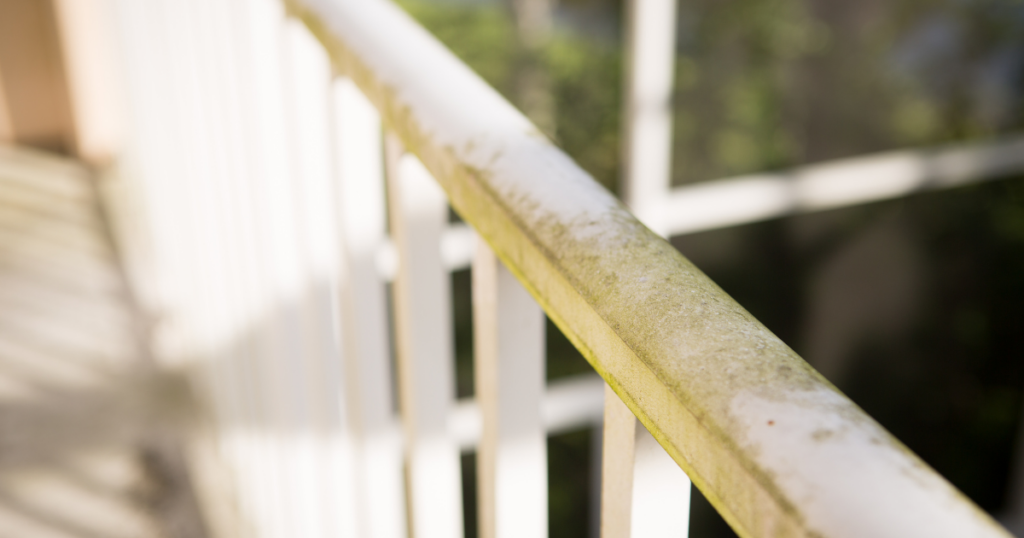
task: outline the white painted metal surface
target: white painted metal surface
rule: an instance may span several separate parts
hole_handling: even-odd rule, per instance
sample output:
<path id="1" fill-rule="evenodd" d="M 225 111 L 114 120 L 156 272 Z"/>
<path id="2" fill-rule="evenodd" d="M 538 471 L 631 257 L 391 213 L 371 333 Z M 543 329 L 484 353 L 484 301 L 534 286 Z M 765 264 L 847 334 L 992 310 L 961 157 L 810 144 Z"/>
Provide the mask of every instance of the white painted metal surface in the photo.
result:
<path id="1" fill-rule="evenodd" d="M 486 245 L 480 245 L 477 249 L 472 268 L 472 291 L 474 326 L 475 393 L 482 417 L 482 436 L 477 452 L 477 472 L 479 536 L 486 538 L 547 537 L 548 517 L 546 436 L 542 416 L 542 399 L 545 381 L 544 356 L 545 317 L 540 307 Z"/>

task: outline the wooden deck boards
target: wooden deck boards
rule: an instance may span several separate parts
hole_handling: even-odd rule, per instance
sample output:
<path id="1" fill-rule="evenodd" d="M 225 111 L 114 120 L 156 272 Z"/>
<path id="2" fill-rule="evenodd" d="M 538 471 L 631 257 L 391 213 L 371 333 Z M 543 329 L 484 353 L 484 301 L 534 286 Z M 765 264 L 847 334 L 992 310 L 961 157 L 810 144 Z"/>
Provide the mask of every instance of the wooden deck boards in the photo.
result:
<path id="1" fill-rule="evenodd" d="M 159 431 L 160 413 L 151 396 L 167 385 L 147 359 L 133 306 L 88 171 L 73 162 L 32 151 L 0 146 L 0 538 L 169 538 L 202 537 L 199 521 L 181 521 L 181 499 L 191 494 L 180 489 L 189 481 L 168 474 L 168 437 L 166 428 Z"/>

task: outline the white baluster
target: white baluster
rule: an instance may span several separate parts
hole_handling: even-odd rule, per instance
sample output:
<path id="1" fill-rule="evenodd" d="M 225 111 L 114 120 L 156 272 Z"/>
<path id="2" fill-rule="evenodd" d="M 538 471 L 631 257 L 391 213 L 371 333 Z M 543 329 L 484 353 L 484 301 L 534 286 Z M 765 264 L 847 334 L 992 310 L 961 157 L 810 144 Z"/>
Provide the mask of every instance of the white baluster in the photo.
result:
<path id="1" fill-rule="evenodd" d="M 244 467 L 238 492 L 244 517 L 252 522 L 259 536 L 286 537 L 295 524 L 288 521 L 291 503 L 289 461 L 281 424 L 285 421 L 287 392 L 276 373 L 281 366 L 282 325 L 276 318 L 281 295 L 277 268 L 266 261 L 275 254 L 267 239 L 267 212 L 265 208 L 266 174 L 269 170 L 281 170 L 286 146 L 267 153 L 263 148 L 272 144 L 261 131 L 274 123 L 269 117 L 283 106 L 273 87 L 259 86 L 267 84 L 263 53 L 276 52 L 279 35 L 274 31 L 275 21 L 280 15 L 273 7 L 239 0 L 231 0 L 220 5 L 221 25 L 213 25 L 213 31 L 232 51 L 231 58 L 216 69 L 231 72 L 234 85 L 210 113 L 227 116 L 229 151 L 233 154 L 231 171 L 232 191 L 226 201 L 238 215 L 237 246 L 240 250 L 240 264 L 232 273 L 232 281 L 243 287 L 243 311 L 239 314 L 245 324 L 230 374 L 246 387 L 247 400 L 245 414 L 239 417 L 239 423 L 226 426 L 236 430 Z"/>
<path id="2" fill-rule="evenodd" d="M 603 434 L 601 486 L 602 490 L 601 507 L 601 538 L 630 538 L 632 507 L 636 419 L 628 408 L 606 384 L 605 391 L 605 404 Z"/>
<path id="3" fill-rule="evenodd" d="M 637 217 L 656 232 L 666 234 L 660 209 L 666 202 L 671 184 L 672 108 L 676 31 L 676 0 L 631 0 L 628 5 L 627 26 L 627 114 L 623 187 L 624 199 Z M 688 535 L 690 481 L 613 392 L 608 388 L 606 395 L 602 525 L 603 538 L 633 536 L 637 538 Z M 635 460 L 635 468 L 625 463 Z"/>
<path id="4" fill-rule="evenodd" d="M 245 284 L 251 264 L 239 259 L 242 243 L 234 233 L 241 227 L 234 196 L 226 182 L 231 175 L 229 122 L 219 113 L 232 99 L 227 95 L 232 79 L 220 66 L 232 65 L 226 47 L 228 28 L 211 31 L 222 3 L 155 2 L 144 4 L 125 2 L 116 5 L 126 70 L 126 80 L 133 96 L 136 135 L 127 160 L 135 186 L 148 199 L 139 214 L 152 223 L 151 254 L 156 255 L 153 274 L 170 276 L 175 288 L 157 286 L 158 293 L 149 295 L 169 308 L 178 355 L 189 357 L 215 413 L 220 450 L 236 481 L 228 490 L 235 494 L 253 489 L 260 465 L 252 459 L 247 429 L 237 427 L 253 417 L 251 392 L 244 376 L 238 376 L 238 335 L 245 325 Z M 192 29 L 193 38 L 187 45 L 175 41 L 184 26 Z M 207 513 L 221 525 L 233 515 Z M 248 512 L 258 514 L 265 512 L 252 505 Z M 238 530 L 237 518 L 227 527 Z M 243 496 L 242 504 L 252 500 L 252 496 Z"/>
<path id="5" fill-rule="evenodd" d="M 134 48 L 139 46 L 144 57 L 135 59 L 136 83 L 148 86 L 150 101 L 142 103 L 143 124 L 156 120 L 161 132 L 144 130 L 137 147 L 139 160 L 151 166 L 146 172 L 155 200 L 151 208 L 166 209 L 166 228 L 157 247 L 170 249 L 168 257 L 176 263 L 167 266 L 178 286 L 172 295 L 178 299 L 170 310 L 179 356 L 188 356 L 205 382 L 218 424 L 228 424 L 245 411 L 239 388 L 225 369 L 223 344 L 228 338 L 231 303 L 230 292 L 218 285 L 218 268 L 211 256 L 223 241 L 222 222 L 210 208 L 211 198 L 220 196 L 215 185 L 202 185 L 210 178 L 214 160 L 209 139 L 204 136 L 189 138 L 185 133 L 199 130 L 208 135 L 198 111 L 203 109 L 204 65 L 198 65 L 195 42 L 186 47 L 174 46 L 175 25 L 194 22 L 196 6 L 184 3 L 154 3 L 133 14 L 142 32 L 133 36 Z M 220 440 L 223 452 L 235 452 L 236 440 L 222 433 Z M 165 69 L 159 73 L 148 73 L 145 65 L 153 62 L 159 57 Z M 241 468 L 235 465 L 235 477 L 242 474 Z"/>
<path id="6" fill-rule="evenodd" d="M 394 284 L 395 326 L 398 363 L 400 406 L 406 439 L 407 465 L 412 535 L 418 538 L 459 538 L 463 537 L 460 467 L 458 448 L 448 432 L 447 419 L 454 402 L 454 370 L 450 298 L 450 276 L 443 267 L 440 252 L 440 238 L 447 221 L 447 207 L 445 194 L 418 160 L 410 154 L 404 154 L 398 139 L 389 136 L 386 144 L 388 192 L 392 233 L 399 257 L 398 272 Z"/>
<path id="7" fill-rule="evenodd" d="M 626 103 L 627 111 L 624 141 L 624 157 L 623 198 L 637 217 L 656 232 L 663 233 L 659 209 L 668 194 L 671 181 L 672 121 L 672 96 L 674 73 L 676 30 L 676 0 L 629 0 L 627 10 L 627 72 Z"/>
<path id="8" fill-rule="evenodd" d="M 606 385 L 603 459 L 602 466 L 602 501 L 601 538 L 655 538 L 688 536 L 690 492 L 690 480 L 615 393 Z"/>
<path id="9" fill-rule="evenodd" d="M 186 112 L 175 117 L 181 128 L 178 134 L 188 147 L 183 151 L 195 159 L 192 172 L 181 171 L 175 188 L 186 188 L 191 198 L 190 206 L 201 209 L 206 214 L 191 240 L 208 246 L 194 261 L 209 281 L 205 287 L 198 288 L 199 295 L 222 296 L 225 303 L 213 327 L 214 339 L 211 360 L 220 380 L 213 394 L 233 403 L 233 410 L 220 427 L 220 434 L 230 441 L 237 478 L 234 490 L 248 507 L 245 512 L 255 515 L 265 512 L 272 500 L 247 493 L 266 488 L 251 429 L 238 427 L 255 419 L 260 407 L 255 378 L 250 375 L 252 358 L 262 352 L 247 336 L 252 329 L 255 307 L 253 292 L 259 285 L 253 270 L 254 249 L 249 228 L 251 208 L 238 191 L 246 176 L 238 140 L 237 85 L 232 35 L 234 29 L 227 24 L 233 20 L 225 1 L 178 3 L 175 8 L 189 7 L 186 23 L 192 32 L 192 47 L 171 44 L 177 50 L 189 50 L 188 68 L 195 70 L 195 101 Z M 171 35 L 180 35 L 180 30 L 168 28 Z"/>
<path id="10" fill-rule="evenodd" d="M 247 156 L 251 161 L 250 191 L 256 220 L 252 223 L 258 239 L 258 267 L 261 279 L 259 328 L 255 345 L 265 350 L 258 373 L 260 399 L 265 406 L 263 426 L 266 430 L 273 491 L 267 492 L 275 502 L 267 507 L 274 526 L 271 534 L 276 537 L 315 535 L 315 507 L 303 502 L 305 493 L 314 489 L 312 474 L 316 472 L 309 443 L 298 435 L 309 426 L 309 410 L 301 358 L 310 351 L 303 335 L 304 317 L 300 299 L 304 295 L 302 257 L 295 210 L 292 169 L 285 88 L 284 9 L 277 0 L 256 0 L 245 4 L 245 56 L 240 65 L 247 81 L 246 92 L 241 98 L 248 103 Z"/>
<path id="11" fill-rule="evenodd" d="M 633 473 L 633 488 L 631 530 L 631 536 L 637 538 L 658 538 L 662 537 L 683 538 L 688 537 L 691 486 L 690 481 L 686 475 L 642 424 L 637 421 L 635 436 L 635 465 Z"/>
<path id="12" fill-rule="evenodd" d="M 292 129 L 290 139 L 293 148 L 295 168 L 296 211 L 304 256 L 303 295 L 300 299 L 304 317 L 303 330 L 308 352 L 304 362 L 306 369 L 303 385 L 308 392 L 312 431 L 307 433 L 315 464 L 311 469 L 311 483 L 316 489 L 306 492 L 304 502 L 318 509 L 313 516 L 320 519 L 314 532 L 324 536 L 355 536 L 356 530 L 353 454 L 343 391 L 340 325 L 337 314 L 337 284 L 339 253 L 339 241 L 335 211 L 331 97 L 331 68 L 326 53 L 306 27 L 299 21 L 291 18 L 286 24 L 286 41 L 288 70 L 287 85 Z"/>
<path id="13" fill-rule="evenodd" d="M 481 538 L 546 537 L 548 528 L 546 440 L 541 411 L 541 403 L 545 386 L 544 361 L 544 342 L 545 320 L 543 312 L 530 295 L 484 243 L 478 242 L 472 268 L 472 286 L 475 358 L 475 392 L 482 416 L 482 435 L 477 455 L 480 534 Z"/>
<path id="14" fill-rule="evenodd" d="M 375 109 L 349 78 L 340 78 L 334 83 L 335 123 L 339 174 L 338 205 L 345 246 L 341 291 L 346 363 L 348 372 L 347 399 L 357 446 L 357 480 L 360 526 L 359 535 L 369 538 L 400 538 L 406 534 L 406 512 L 402 470 L 401 439 L 394 407 L 385 282 L 380 278 L 377 268 L 377 251 L 386 239 L 386 218 L 381 122 Z"/>
<path id="15" fill-rule="evenodd" d="M 192 197 L 194 205 L 208 212 L 208 229 L 201 229 L 198 242 L 216 240 L 202 258 L 212 265 L 211 277 L 215 288 L 237 296 L 239 284 L 243 285 L 241 303 L 233 306 L 224 319 L 215 323 L 218 346 L 225 348 L 215 356 L 226 381 L 221 390 L 233 390 L 241 399 L 235 420 L 243 420 L 261 406 L 267 394 L 261 394 L 254 378 L 249 375 L 251 356 L 273 361 L 278 369 L 283 365 L 280 353 L 273 344 L 278 336 L 271 332 L 276 329 L 265 321 L 275 315 L 275 308 L 281 301 L 280 295 L 266 294 L 263 289 L 280 290 L 267 275 L 250 275 L 252 267 L 261 265 L 251 236 L 254 223 L 265 215 L 244 202 L 252 197 L 235 199 L 236 191 L 226 190 L 225 183 L 232 175 L 234 165 L 228 164 L 228 152 L 236 139 L 226 129 L 231 120 L 227 115 L 238 96 L 224 85 L 230 80 L 227 75 L 234 65 L 234 58 L 225 57 L 227 27 L 216 23 L 218 14 L 228 21 L 232 15 L 216 9 L 226 7 L 220 2 L 193 2 L 188 21 L 178 26 L 191 28 L 193 40 L 191 64 L 196 71 L 197 96 L 195 104 L 186 112 L 187 122 L 180 136 L 192 145 L 188 153 L 195 156 Z M 263 490 L 259 492 L 262 509 L 254 507 L 249 516 L 259 518 L 262 511 L 274 512 L 276 492 L 267 489 L 263 478 L 256 482 L 254 477 L 244 476 Z M 230 232 L 224 238 L 218 234 L 214 222 L 222 221 L 221 227 L 231 228 L 236 205 L 247 214 L 235 235 Z M 259 461 L 246 465 L 242 473 L 246 475 L 264 468 Z M 245 259 L 237 259 L 240 238 L 246 243 Z M 237 428 L 236 424 L 225 424 L 227 431 Z M 282 435 L 281 439 L 294 446 L 294 442 Z M 283 459 L 281 465 L 288 465 L 291 459 Z M 285 477 L 298 474 L 285 471 Z"/>

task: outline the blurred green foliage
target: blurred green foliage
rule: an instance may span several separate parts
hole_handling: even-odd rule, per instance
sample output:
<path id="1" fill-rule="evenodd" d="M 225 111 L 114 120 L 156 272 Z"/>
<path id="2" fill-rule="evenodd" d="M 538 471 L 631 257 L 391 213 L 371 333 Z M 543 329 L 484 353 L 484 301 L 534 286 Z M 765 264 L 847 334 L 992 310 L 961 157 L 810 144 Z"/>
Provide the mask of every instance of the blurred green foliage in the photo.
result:
<path id="1" fill-rule="evenodd" d="M 994 81 L 1012 102 L 991 106 L 1004 96 L 982 96 L 976 89 L 1001 76 L 1014 76 L 1012 64 L 1000 75 L 994 61 L 1019 53 L 1024 27 L 1019 1 L 948 2 L 943 0 L 837 2 L 824 0 L 692 0 L 681 3 L 681 52 L 677 76 L 677 93 L 674 183 L 679 184 L 772 169 L 902 147 L 988 137 L 1024 126 L 1020 109 L 1019 80 Z"/>
<path id="2" fill-rule="evenodd" d="M 554 131 L 547 134 L 600 182 L 611 190 L 616 190 L 619 164 L 619 133 L 622 80 L 621 53 L 616 43 L 592 39 L 572 32 L 558 31 L 547 42 L 539 55 L 540 67 L 547 76 L 556 114 Z M 503 5 L 492 3 L 473 4 L 402 0 L 400 4 L 486 81 L 514 104 L 520 105 L 515 77 L 522 62 L 533 61 L 518 43 L 511 15 Z"/>
<path id="3" fill-rule="evenodd" d="M 1024 127 L 1020 69 L 999 64 L 1019 62 L 1024 39 L 1024 21 L 1019 0 L 934 0 L 837 2 L 826 0 L 689 0 L 680 4 L 673 149 L 673 183 L 677 185 L 902 147 L 989 137 Z M 594 35 L 578 28 L 557 27 L 537 59 L 530 58 L 519 45 L 509 9 L 500 2 L 457 3 L 420 0 L 400 0 L 403 6 L 490 84 L 517 105 L 516 78 L 524 61 L 539 61 L 549 83 L 555 110 L 555 124 L 548 134 L 602 184 L 617 191 L 623 72 L 622 45 L 615 36 Z M 618 0 L 562 0 L 565 11 L 604 3 L 616 26 L 622 23 L 622 6 Z"/>
<path id="4" fill-rule="evenodd" d="M 1024 0 L 685 0 L 680 2 L 674 109 L 673 183 L 677 185 L 899 148 L 996 137 L 1024 129 Z M 890 226 L 911 238 L 925 270 L 918 276 L 926 296 L 909 328 L 882 336 L 869 335 L 851 344 L 852 370 L 834 383 L 985 509 L 998 512 L 1004 505 L 1014 442 L 1021 416 L 1024 357 L 1024 277 L 1024 179 L 1020 178 L 820 214 L 795 217 L 675 238 L 674 244 L 782 339 L 813 361 L 804 348 L 812 281 L 833 258 L 865 238 L 871 227 Z M 499 2 L 452 3 L 434 0 L 399 0 L 400 4 L 510 101 L 522 107 L 516 88 L 526 62 L 544 71 L 556 118 L 546 133 L 596 179 L 615 192 L 618 187 L 624 64 L 620 34 L 564 22 L 585 11 L 600 8 L 612 27 L 622 27 L 623 0 L 560 0 L 561 22 L 538 54 L 528 54 L 518 42 L 509 7 Z M 589 456 L 589 433 L 579 432 L 551 441 L 551 536 L 585 536 L 585 461 Z M 472 393 L 470 313 L 468 275 L 455 276 L 459 395 Z M 549 322 L 548 379 L 584 372 L 588 366 Z M 702 538 L 732 534 L 699 494 L 694 499 L 692 531 Z"/>

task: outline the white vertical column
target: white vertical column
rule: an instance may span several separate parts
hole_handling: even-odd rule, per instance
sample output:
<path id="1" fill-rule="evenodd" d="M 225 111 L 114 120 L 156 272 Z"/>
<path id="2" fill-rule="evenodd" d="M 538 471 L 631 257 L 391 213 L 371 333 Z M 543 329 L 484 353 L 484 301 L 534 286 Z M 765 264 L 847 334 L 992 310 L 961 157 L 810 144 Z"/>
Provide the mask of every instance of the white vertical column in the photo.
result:
<path id="1" fill-rule="evenodd" d="M 203 296 L 229 292 L 230 310 L 216 326 L 236 326 L 223 349 L 215 350 L 214 364 L 222 380 L 218 390 L 236 401 L 233 420 L 224 426 L 224 432 L 235 441 L 243 441 L 234 457 L 240 464 L 240 493 L 247 497 L 248 513 L 259 526 L 258 531 L 273 530 L 282 520 L 278 517 L 281 498 L 294 499 L 302 488 L 294 486 L 287 496 L 274 487 L 281 482 L 266 480 L 268 465 L 265 457 L 251 451 L 251 438 L 239 437 L 237 432 L 244 431 L 234 421 L 247 423 L 255 417 L 265 429 L 269 422 L 259 419 L 258 411 L 266 401 L 274 401 L 274 394 L 261 389 L 250 373 L 254 362 L 261 359 L 280 363 L 284 359 L 270 343 L 275 325 L 269 322 L 276 314 L 279 298 L 265 290 L 281 289 L 268 284 L 268 274 L 249 275 L 258 261 L 259 252 L 251 240 L 254 208 L 241 196 L 233 175 L 243 156 L 228 158 L 237 148 L 240 129 L 230 127 L 240 118 L 230 113 L 238 95 L 227 87 L 235 63 L 226 50 L 232 42 L 229 26 L 217 22 L 234 19 L 230 7 L 224 2 L 193 1 L 179 5 L 191 5 L 193 10 L 187 23 L 170 24 L 170 31 L 179 36 L 183 28 L 189 28 L 191 47 L 174 42 L 176 48 L 192 50 L 189 69 L 197 69 L 198 96 L 195 103 L 181 114 L 183 130 L 178 134 L 192 149 L 186 151 L 195 162 L 192 175 L 192 205 L 208 212 L 206 229 L 200 229 L 193 239 L 197 245 L 211 244 L 201 258 L 213 270 L 206 270 L 203 279 L 214 278 L 212 292 L 199 290 L 199 301 L 207 301 Z M 291 462 L 305 458 L 279 458 L 279 465 L 268 467 L 277 470 L 293 484 L 298 474 L 286 469 Z M 276 433 L 278 441 L 290 441 L 280 428 Z M 244 250 L 245 261 L 234 258 Z M 241 184 L 251 176 L 242 172 Z M 200 303 L 195 306 L 199 312 L 207 309 Z M 257 218 L 265 218 L 268 212 L 260 211 Z M 313 518 L 297 516 L 297 520 L 309 521 Z M 274 379 L 292 379 L 276 375 Z"/>
<path id="2" fill-rule="evenodd" d="M 447 419 L 454 402 L 454 369 L 449 275 L 443 267 L 440 252 L 440 236 L 447 223 L 447 207 L 445 194 L 418 160 L 410 154 L 405 154 L 398 140 L 390 135 L 387 140 L 388 188 L 392 235 L 399 255 L 399 268 L 394 284 L 395 328 L 398 362 L 400 407 L 406 436 L 407 469 L 412 535 L 416 538 L 461 538 L 463 534 L 459 452 L 447 429 Z"/>
<path id="3" fill-rule="evenodd" d="M 643 425 L 636 421 L 635 444 L 635 465 L 633 473 L 633 487 L 631 535 L 636 538 L 652 538 L 663 537 L 684 538 L 688 537 L 691 483 L 688 477 L 672 459 Z"/>
<path id="4" fill-rule="evenodd" d="M 173 210 L 167 202 L 160 204 L 161 197 L 159 179 L 166 169 L 161 162 L 171 133 L 158 127 L 165 123 L 170 103 L 166 102 L 164 92 L 169 93 L 154 62 L 167 64 L 153 22 L 156 2 L 141 4 L 127 0 L 115 0 L 113 4 L 115 39 L 120 46 L 114 48 L 123 67 L 125 92 L 129 99 L 125 104 L 127 120 L 132 122 L 125 128 L 131 130 L 133 136 L 125 140 L 126 146 L 120 160 L 121 180 L 130 184 L 124 189 L 131 198 L 127 200 L 118 199 L 115 218 L 120 239 L 129 238 L 132 242 L 125 246 L 135 248 L 136 290 L 147 305 L 154 310 L 168 310 L 173 303 L 174 276 L 178 258 L 171 252 L 171 237 L 174 227 Z M 165 101 L 163 109 L 154 105 Z"/>
<path id="5" fill-rule="evenodd" d="M 304 502 L 318 507 L 321 521 L 316 527 L 322 536 L 354 536 L 356 531 L 353 452 L 344 405 L 340 328 L 336 307 L 339 243 L 335 206 L 331 98 L 331 68 L 326 53 L 306 27 L 299 20 L 289 19 L 286 23 L 286 40 L 291 131 L 290 141 L 294 157 L 296 208 L 301 249 L 304 258 L 303 295 L 299 299 L 303 313 L 303 335 L 308 352 L 304 360 L 306 375 L 302 382 L 308 393 L 311 431 L 302 434 L 308 436 L 314 464 L 310 482 L 317 489 L 307 492 Z"/>
<path id="6" fill-rule="evenodd" d="M 603 420 L 592 422 L 590 445 L 590 485 L 588 493 L 588 538 L 601 538 L 601 525 L 602 475 L 604 431 Z"/>
<path id="7" fill-rule="evenodd" d="M 318 536 L 322 531 L 321 506 L 308 501 L 309 493 L 317 491 L 315 454 L 309 438 L 312 417 L 306 357 L 312 351 L 303 329 L 307 321 L 302 299 L 307 292 L 295 188 L 296 179 L 291 143 L 285 77 L 288 64 L 284 42 L 285 19 L 283 6 L 276 0 L 249 0 L 240 4 L 240 15 L 243 19 L 244 56 L 240 66 L 246 81 L 245 91 L 240 97 L 248 106 L 246 141 L 250 166 L 249 196 L 255 220 L 251 223 L 258 238 L 256 256 L 261 279 L 259 294 L 260 327 L 254 336 L 256 348 L 266 350 L 258 356 L 257 391 L 264 406 L 262 426 L 266 443 L 263 453 L 274 490 L 266 493 L 277 501 L 266 508 L 272 520 L 274 536 Z"/>
<path id="8" fill-rule="evenodd" d="M 472 287 L 475 358 L 475 391 L 482 417 L 482 435 L 477 455 L 480 538 L 545 538 L 548 531 L 546 437 L 541 416 L 541 401 L 545 387 L 544 364 L 544 342 L 545 320 L 542 310 L 509 270 L 501 263 L 487 245 L 481 242 L 477 245 L 472 268 Z"/>
<path id="9" fill-rule="evenodd" d="M 676 0 L 629 0 L 627 10 L 627 62 L 626 117 L 623 153 L 624 161 L 623 198 L 637 217 L 656 232 L 662 233 L 658 210 L 668 193 L 671 181 L 672 117 L 672 96 L 674 73 L 676 30 Z"/>
<path id="10" fill-rule="evenodd" d="M 632 508 L 636 418 L 609 386 L 605 384 L 605 401 L 602 458 L 601 538 L 630 538 Z"/>
<path id="11" fill-rule="evenodd" d="M 672 96 L 674 76 L 677 0 L 629 0 L 627 15 L 627 47 L 626 130 L 624 140 L 623 198 L 636 216 L 656 233 L 664 234 L 660 210 L 668 196 L 671 183 L 672 117 Z M 602 491 L 602 537 L 607 538 L 683 536 L 688 535 L 690 481 L 610 388 L 606 388 Z"/>
<path id="12" fill-rule="evenodd" d="M 339 182 L 338 194 L 339 220 L 344 239 L 344 263 L 341 272 L 341 311 L 345 344 L 348 408 L 356 444 L 359 535 L 368 538 L 399 538 L 405 535 L 407 527 L 402 468 L 401 438 L 394 410 L 385 282 L 380 279 L 375 256 L 386 235 L 386 219 L 382 137 L 380 118 L 373 106 L 348 78 L 338 78 L 334 84 L 334 102 Z"/>
<path id="13" fill-rule="evenodd" d="M 252 330 L 254 312 L 250 298 L 254 284 L 244 206 L 237 195 L 237 185 L 244 173 L 240 171 L 241 154 L 238 150 L 235 69 L 230 7 L 224 0 L 203 2 L 174 2 L 174 9 L 189 7 L 188 21 L 166 21 L 171 36 L 180 36 L 183 28 L 188 28 L 191 44 L 169 43 L 171 49 L 189 51 L 191 56 L 186 65 L 196 71 L 197 96 L 186 112 L 175 115 L 182 129 L 178 134 L 189 147 L 184 151 L 196 161 L 191 174 L 182 173 L 172 188 L 183 189 L 190 184 L 191 206 L 206 212 L 204 227 L 185 240 L 198 245 L 207 244 L 206 251 L 197 257 L 208 284 L 197 289 L 198 297 L 224 295 L 225 304 L 214 327 L 214 347 L 207 359 L 220 381 L 214 387 L 214 396 L 230 403 L 232 410 L 220 429 L 230 459 L 237 471 L 236 488 L 249 515 L 265 514 L 267 502 L 248 493 L 263 488 L 260 463 L 252 458 L 251 440 L 240 425 L 253 420 L 259 405 L 252 378 L 247 375 L 254 349 L 247 345 L 245 334 Z M 254 518 L 259 533 L 266 525 Z M 212 309 L 201 304 L 196 305 L 197 311 Z"/>
<path id="14" fill-rule="evenodd" d="M 232 163 L 231 172 L 232 193 L 225 201 L 238 216 L 235 243 L 243 259 L 232 279 L 243 288 L 246 329 L 239 340 L 230 373 L 244 384 L 248 407 L 237 432 L 231 432 L 237 443 L 237 458 L 244 463 L 239 493 L 244 515 L 255 523 L 256 535 L 279 537 L 292 535 L 297 527 L 295 474 L 291 468 L 295 459 L 282 423 L 294 422 L 298 405 L 292 392 L 284 387 L 294 376 L 276 374 L 287 360 L 281 353 L 285 331 L 281 322 L 282 287 L 280 267 L 267 260 L 282 254 L 268 238 L 267 227 L 277 230 L 288 229 L 264 203 L 268 182 L 267 173 L 283 173 L 287 149 L 281 136 L 280 147 L 272 147 L 271 137 L 284 133 L 267 129 L 279 129 L 281 124 L 273 119 L 285 104 L 277 88 L 267 82 L 280 61 L 277 26 L 282 15 L 272 7 L 245 0 L 217 2 L 221 18 L 213 21 L 211 30 L 234 54 L 216 70 L 232 73 L 235 86 L 211 112 L 227 116 Z"/>
<path id="15" fill-rule="evenodd" d="M 285 460 L 267 440 L 282 437 L 269 435 L 270 413 L 281 401 L 253 374 L 261 363 L 277 358 L 267 336 L 274 298 L 259 248 L 266 243 L 264 233 L 254 242 L 255 230 L 268 214 L 249 203 L 267 161 L 246 142 L 258 138 L 246 122 L 273 108 L 251 98 L 255 87 L 248 67 L 253 45 L 248 25 L 251 3 L 239 0 L 138 2 L 118 0 L 116 9 L 134 123 L 127 162 L 147 203 L 137 214 L 152 224 L 152 274 L 165 277 L 149 296 L 165 307 L 173 330 L 172 356 L 187 357 L 215 410 L 221 454 L 235 472 L 238 506 L 254 527 L 245 531 L 256 536 L 290 536 L 282 509 L 293 496 L 285 489 Z M 267 44 L 265 34 L 257 41 Z"/>
<path id="16" fill-rule="evenodd" d="M 606 385 L 603 459 L 602 466 L 602 514 L 601 518 L 602 538 L 684 538 L 688 535 L 690 496 L 690 480 L 615 393 Z"/>
<path id="17" fill-rule="evenodd" d="M 116 3 L 119 36 L 135 124 L 130 151 L 125 154 L 133 186 L 147 199 L 145 210 L 133 214 L 152 225 L 151 252 L 159 255 L 146 277 L 165 275 L 173 286 L 160 286 L 161 293 L 147 295 L 166 308 L 175 329 L 173 356 L 186 356 L 215 412 L 219 443 L 224 460 L 234 469 L 234 493 L 253 491 L 251 479 L 258 467 L 246 465 L 243 424 L 253 415 L 243 377 L 237 376 L 237 337 L 246 324 L 244 300 L 245 262 L 238 258 L 237 215 L 229 185 L 232 174 L 229 130 L 224 104 L 234 102 L 227 95 L 233 79 L 229 71 L 218 67 L 232 66 L 226 44 L 231 28 L 217 26 L 223 2 L 122 2 Z M 242 503 L 252 500 L 252 495 L 243 495 Z M 266 511 L 257 509 L 248 511 L 259 515 Z M 210 511 L 206 515 L 224 522 Z M 187 31 L 189 40 L 180 40 Z"/>

